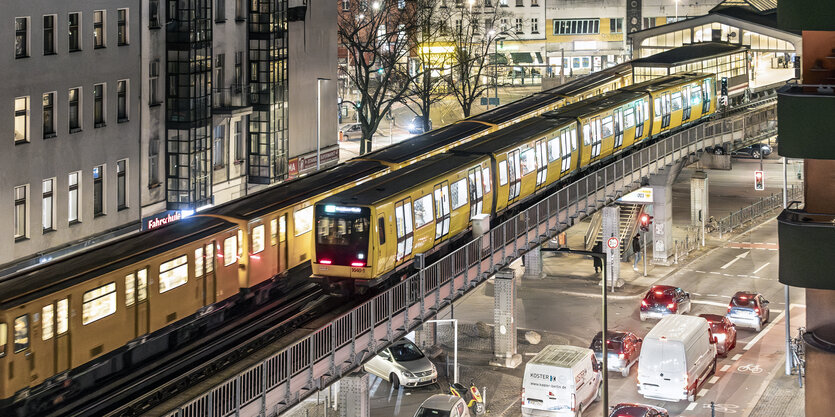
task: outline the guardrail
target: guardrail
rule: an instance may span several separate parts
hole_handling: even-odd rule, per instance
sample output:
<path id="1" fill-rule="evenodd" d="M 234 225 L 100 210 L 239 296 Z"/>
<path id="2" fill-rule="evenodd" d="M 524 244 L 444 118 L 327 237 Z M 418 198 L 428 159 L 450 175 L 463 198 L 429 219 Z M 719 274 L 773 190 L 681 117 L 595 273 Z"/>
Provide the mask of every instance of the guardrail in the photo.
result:
<path id="1" fill-rule="evenodd" d="M 397 284 L 393 287 L 363 303 L 328 324 L 165 415 L 171 417 L 277 415 L 356 368 L 388 344 L 407 334 L 457 298 L 530 249 L 542 244 L 586 216 L 641 186 L 645 178 L 684 159 L 695 160 L 703 150 L 748 134 L 770 135 L 768 120 L 776 117 L 776 107 L 772 106 L 725 119 L 705 122 L 647 145 L 559 189 L 510 219 Z"/>
<path id="2" fill-rule="evenodd" d="M 685 235 L 683 239 L 674 239 L 674 263 L 678 264 L 679 260 L 683 259 L 693 251 L 698 249 L 701 244 L 702 230 L 701 226 L 687 226 L 685 229 Z"/>
<path id="3" fill-rule="evenodd" d="M 737 211 L 732 212 L 718 221 L 718 228 L 720 240 L 724 234 L 729 233 L 735 229 L 764 215 L 778 208 L 782 208 L 783 201 L 782 197 L 782 193 L 773 193 L 768 196 L 764 197 L 748 206 L 744 207 Z M 788 201 L 799 200 L 803 198 L 803 187 L 792 184 L 787 190 Z"/>

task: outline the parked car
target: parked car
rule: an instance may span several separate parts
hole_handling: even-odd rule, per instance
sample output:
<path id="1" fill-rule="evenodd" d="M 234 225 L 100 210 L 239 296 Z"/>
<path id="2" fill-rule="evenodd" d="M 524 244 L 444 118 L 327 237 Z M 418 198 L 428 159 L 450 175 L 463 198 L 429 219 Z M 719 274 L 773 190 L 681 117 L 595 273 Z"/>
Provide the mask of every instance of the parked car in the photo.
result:
<path id="1" fill-rule="evenodd" d="M 426 132 L 423 125 L 423 117 L 419 116 L 415 116 L 411 121 L 408 126 L 408 132 L 411 134 L 421 134 Z M 431 119 L 428 122 L 429 130 L 432 130 L 432 124 Z"/>
<path id="2" fill-rule="evenodd" d="M 464 400 L 456 396 L 444 394 L 435 394 L 424 400 L 413 417 L 470 417 L 471 415 Z"/>
<path id="3" fill-rule="evenodd" d="M 364 365 L 365 371 L 378 376 L 385 380 L 391 382 L 393 388 L 399 388 L 401 384 L 406 387 L 413 387 L 433 384 L 437 382 L 437 371 L 435 366 L 420 350 L 415 344 L 408 340 L 402 340 L 395 343 L 375 356 Z"/>
<path id="4" fill-rule="evenodd" d="M 663 408 L 645 404 L 627 403 L 620 403 L 613 407 L 609 417 L 669 417 L 668 411 Z"/>
<path id="5" fill-rule="evenodd" d="M 714 314 L 700 314 L 699 317 L 705 318 L 709 323 L 713 336 L 716 338 L 717 354 L 723 356 L 727 356 L 728 352 L 736 346 L 737 338 L 737 331 L 735 325 L 725 316 Z"/>
<path id="6" fill-rule="evenodd" d="M 690 294 L 677 287 L 665 285 L 656 285 L 651 287 L 642 300 L 640 310 L 640 320 L 644 321 L 648 318 L 661 318 L 667 315 L 689 313 L 692 308 Z"/>
<path id="7" fill-rule="evenodd" d="M 602 378 L 599 365 L 592 350 L 568 345 L 548 345 L 529 361 L 525 367 L 521 397 L 521 409 L 523 417 L 543 416 L 564 417 L 577 417 L 594 402 L 600 399 Z"/>
<path id="8" fill-rule="evenodd" d="M 770 317 L 769 301 L 765 299 L 761 294 L 748 291 L 739 291 L 733 297 L 730 302 L 726 316 L 735 326 L 751 328 L 759 332 Z"/>
<path id="9" fill-rule="evenodd" d="M 361 124 L 357 123 L 353 124 L 347 126 L 347 128 L 343 128 L 343 140 L 362 139 L 362 129 Z"/>
<path id="10" fill-rule="evenodd" d="M 647 398 L 674 401 L 687 400 L 693 402 L 700 388 L 716 369 L 716 343 L 710 332 L 708 323 L 704 318 L 688 316 L 671 315 L 660 320 L 644 338 L 638 365 L 638 393 Z"/>
<path id="11" fill-rule="evenodd" d="M 621 372 L 624 377 L 628 376 L 632 367 L 637 361 L 640 354 L 642 339 L 638 338 L 634 333 L 628 332 L 614 332 L 607 332 L 608 339 L 607 342 L 607 366 L 608 370 Z M 590 347 L 594 352 L 597 360 L 602 363 L 602 332 L 598 332 L 592 341 Z"/>
<path id="12" fill-rule="evenodd" d="M 772 153 L 772 148 L 767 144 L 757 143 L 736 150 L 732 152 L 731 156 L 740 156 L 749 157 L 757 159 L 761 157 L 765 157 Z"/>

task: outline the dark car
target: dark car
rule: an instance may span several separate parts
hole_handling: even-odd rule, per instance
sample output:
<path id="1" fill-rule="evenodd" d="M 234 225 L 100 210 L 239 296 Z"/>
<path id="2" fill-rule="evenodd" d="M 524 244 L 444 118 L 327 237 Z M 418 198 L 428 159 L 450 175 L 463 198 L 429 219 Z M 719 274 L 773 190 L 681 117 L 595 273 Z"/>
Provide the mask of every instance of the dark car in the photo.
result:
<path id="1" fill-rule="evenodd" d="M 770 316 L 769 303 L 761 294 L 747 291 L 739 291 L 733 297 L 730 302 L 726 316 L 732 323 L 738 327 L 746 327 L 751 328 L 759 332 L 764 324 L 768 321 Z"/>
<path id="2" fill-rule="evenodd" d="M 645 404 L 627 403 L 619 403 L 613 407 L 609 417 L 669 417 L 668 411 L 663 408 Z"/>
<path id="3" fill-rule="evenodd" d="M 408 126 L 409 133 L 414 134 L 420 134 L 425 133 L 423 121 L 423 117 L 417 116 L 412 119 Z M 433 129 L 432 128 L 431 118 L 428 122 L 429 130 Z"/>
<path id="4" fill-rule="evenodd" d="M 362 131 L 361 124 L 353 124 L 343 128 L 343 140 L 362 139 Z"/>
<path id="5" fill-rule="evenodd" d="M 749 157 L 757 159 L 768 156 L 772 151 L 771 147 L 766 144 L 757 143 L 736 150 L 732 152 L 732 156 L 738 156 Z"/>
<path id="6" fill-rule="evenodd" d="M 665 285 L 655 285 L 647 292 L 641 302 L 640 313 L 640 320 L 644 321 L 648 318 L 662 318 L 667 315 L 688 313 L 692 308 L 690 294 L 677 287 Z"/>
<path id="7" fill-rule="evenodd" d="M 639 359 L 642 340 L 633 333 L 612 331 L 607 333 L 608 338 L 607 345 L 607 368 L 612 371 L 616 371 L 621 372 L 624 377 L 628 376 L 632 367 Z M 599 362 L 602 361 L 602 332 L 598 332 L 592 341 L 590 347 L 594 352 L 596 358 Z"/>
<path id="8" fill-rule="evenodd" d="M 735 325 L 725 316 L 714 314 L 700 314 L 699 317 L 705 318 L 708 322 L 710 326 L 712 334 L 716 339 L 717 353 L 722 356 L 727 356 L 729 351 L 733 349 L 736 345 L 737 337 L 737 331 Z"/>

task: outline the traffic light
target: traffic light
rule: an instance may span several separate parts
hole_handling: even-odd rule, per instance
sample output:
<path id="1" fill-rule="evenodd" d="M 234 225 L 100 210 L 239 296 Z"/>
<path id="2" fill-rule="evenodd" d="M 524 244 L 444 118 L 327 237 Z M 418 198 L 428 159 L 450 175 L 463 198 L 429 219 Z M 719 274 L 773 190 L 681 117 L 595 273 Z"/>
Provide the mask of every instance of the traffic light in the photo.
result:
<path id="1" fill-rule="evenodd" d="M 721 80 L 721 95 L 723 96 L 727 96 L 728 94 L 728 81 L 727 77 L 722 77 Z"/>
<path id="2" fill-rule="evenodd" d="M 755 171 L 754 174 L 754 180 L 755 190 L 760 191 L 764 190 L 764 178 L 763 171 Z"/>
<path id="3" fill-rule="evenodd" d="M 646 213 L 642 213 L 639 219 L 640 225 L 641 230 L 645 231 L 649 231 L 649 226 L 652 222 L 653 217 Z"/>

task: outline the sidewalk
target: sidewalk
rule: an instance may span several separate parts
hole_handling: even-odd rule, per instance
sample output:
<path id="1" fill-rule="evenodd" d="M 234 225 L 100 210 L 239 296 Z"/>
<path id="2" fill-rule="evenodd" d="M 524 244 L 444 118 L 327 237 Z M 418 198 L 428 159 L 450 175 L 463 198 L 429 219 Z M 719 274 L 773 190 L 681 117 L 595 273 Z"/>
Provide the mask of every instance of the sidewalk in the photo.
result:
<path id="1" fill-rule="evenodd" d="M 756 405 L 749 414 L 742 416 L 746 417 L 750 416 L 754 417 L 764 416 L 777 417 L 803 417 L 805 414 L 805 388 L 798 388 L 798 378 L 796 375 L 786 376 L 783 371 L 785 361 L 781 361 L 778 369 L 778 373 L 774 376 L 760 396 L 759 400 Z"/>

